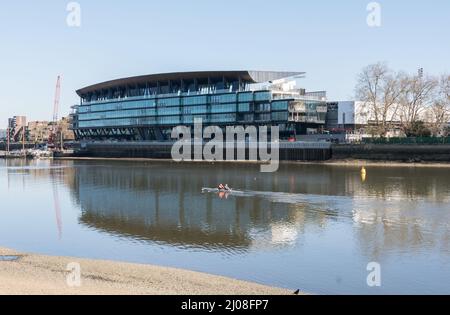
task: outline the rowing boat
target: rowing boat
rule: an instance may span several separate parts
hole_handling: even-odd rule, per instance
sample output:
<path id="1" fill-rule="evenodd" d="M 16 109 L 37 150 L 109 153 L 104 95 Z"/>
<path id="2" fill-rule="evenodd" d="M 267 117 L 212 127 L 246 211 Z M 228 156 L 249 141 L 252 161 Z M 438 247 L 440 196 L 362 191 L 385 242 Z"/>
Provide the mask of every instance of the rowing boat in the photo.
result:
<path id="1" fill-rule="evenodd" d="M 225 190 L 227 189 L 210 188 L 202 188 L 202 193 L 232 193 L 230 194 L 237 193 L 242 193 L 241 191 L 233 190 L 234 189 Z"/>

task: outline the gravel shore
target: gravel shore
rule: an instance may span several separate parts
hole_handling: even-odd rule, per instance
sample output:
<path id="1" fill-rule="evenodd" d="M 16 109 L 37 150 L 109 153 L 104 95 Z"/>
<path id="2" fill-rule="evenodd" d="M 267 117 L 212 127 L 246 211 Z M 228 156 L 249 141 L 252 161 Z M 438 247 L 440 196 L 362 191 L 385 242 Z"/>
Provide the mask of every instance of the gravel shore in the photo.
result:
<path id="1" fill-rule="evenodd" d="M 126 295 L 130 294 L 145 295 L 277 295 L 291 294 L 287 290 L 216 276 L 184 270 L 154 266 L 64 257 L 53 257 L 17 252 L 8 249 L 0 248 L 0 294 L 14 295 L 18 294 L 57 295 L 76 295 L 80 294 L 93 295 Z M 70 263 L 80 264 L 81 272 L 81 286 L 68 286 L 74 284 L 72 276 L 76 273 L 67 269 Z"/>

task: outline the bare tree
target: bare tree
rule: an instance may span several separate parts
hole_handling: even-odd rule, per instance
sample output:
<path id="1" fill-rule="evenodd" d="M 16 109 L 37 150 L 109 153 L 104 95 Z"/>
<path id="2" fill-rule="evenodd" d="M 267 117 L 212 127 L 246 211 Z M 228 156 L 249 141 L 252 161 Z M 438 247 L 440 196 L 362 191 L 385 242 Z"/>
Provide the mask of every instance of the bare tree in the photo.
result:
<path id="1" fill-rule="evenodd" d="M 430 110 L 431 118 L 431 124 L 430 128 L 434 136 L 448 136 L 449 133 L 448 124 L 450 121 L 450 75 L 443 75 L 439 81 L 439 86 L 438 95 L 433 102 Z"/>
<path id="2" fill-rule="evenodd" d="M 399 100 L 400 104 L 399 111 L 402 128 L 405 134 L 409 134 L 409 131 L 415 126 L 417 122 L 424 121 L 426 112 L 431 108 L 436 97 L 437 88 L 439 84 L 439 80 L 432 76 L 412 75 L 404 75 L 401 80 L 402 81 L 401 85 L 404 87 L 401 92 Z"/>
<path id="3" fill-rule="evenodd" d="M 365 116 L 369 125 L 371 125 L 371 132 L 381 137 L 385 137 L 388 131 L 393 128 L 393 124 L 397 119 L 399 107 L 399 100 L 404 88 L 403 83 L 405 82 L 400 78 L 404 75 L 393 72 L 385 63 L 377 63 L 365 67 L 359 75 L 356 90 L 357 99 L 363 102 L 360 112 L 355 114 Z"/>

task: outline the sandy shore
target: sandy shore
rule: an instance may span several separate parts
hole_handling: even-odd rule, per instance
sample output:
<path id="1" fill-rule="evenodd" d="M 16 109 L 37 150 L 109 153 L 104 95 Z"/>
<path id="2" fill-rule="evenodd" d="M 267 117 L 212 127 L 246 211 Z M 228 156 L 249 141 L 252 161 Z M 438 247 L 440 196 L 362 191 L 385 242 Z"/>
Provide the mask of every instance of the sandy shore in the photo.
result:
<path id="1" fill-rule="evenodd" d="M 0 248 L 0 294 L 24 294 L 75 295 L 81 294 L 94 295 L 110 294 L 115 295 L 131 294 L 162 295 L 196 295 L 201 294 L 210 295 L 214 294 L 225 295 L 278 295 L 291 294 L 287 290 L 211 275 L 183 270 L 145 265 L 112 262 L 64 257 L 56 257 L 19 253 L 8 249 Z M 74 262 L 81 266 L 81 287 L 70 287 L 67 282 L 73 274 L 67 270 L 67 265 Z M 18 260 L 6 261 L 6 256 L 18 256 Z"/>

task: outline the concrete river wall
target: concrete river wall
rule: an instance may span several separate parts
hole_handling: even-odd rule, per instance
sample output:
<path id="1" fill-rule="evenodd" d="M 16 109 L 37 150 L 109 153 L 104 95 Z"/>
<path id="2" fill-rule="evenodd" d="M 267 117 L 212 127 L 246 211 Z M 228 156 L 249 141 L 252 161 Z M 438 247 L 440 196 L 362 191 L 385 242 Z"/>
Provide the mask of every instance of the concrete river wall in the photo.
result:
<path id="1" fill-rule="evenodd" d="M 281 142 L 279 152 L 279 159 L 282 161 L 324 161 L 332 159 L 338 160 L 343 159 L 356 159 L 382 161 L 421 162 L 450 162 L 450 144 L 438 144 L 434 145 L 414 144 L 331 144 L 327 142 L 297 142 L 293 143 Z M 171 151 L 173 143 L 161 142 L 90 142 L 81 144 L 81 149 L 75 150 L 74 156 L 79 157 L 120 158 L 141 158 L 164 159 L 172 159 Z M 245 159 L 249 160 L 249 151 L 247 146 L 246 150 Z M 192 159 L 194 158 L 193 154 L 194 150 L 192 147 Z M 225 148 L 224 150 L 224 156 L 226 156 Z"/>
<path id="2" fill-rule="evenodd" d="M 378 160 L 394 161 L 413 162 L 450 162 L 450 144 L 429 145 L 401 144 L 362 144 L 356 145 L 347 144 L 343 145 L 332 145 L 332 159 L 355 159 Z"/>
<path id="3" fill-rule="evenodd" d="M 130 142 L 126 143 L 102 142 L 89 142 L 81 145 L 81 149 L 76 151 L 75 155 L 81 157 L 95 157 L 118 158 L 143 158 L 166 159 L 172 159 L 171 150 L 174 143 L 160 142 Z M 331 158 L 331 143 L 300 142 L 302 143 L 280 143 L 279 155 L 279 159 L 283 161 L 324 161 Z M 249 149 L 246 145 L 245 152 L 245 158 L 249 161 Z M 235 156 L 237 157 L 237 149 L 235 149 Z M 224 158 L 226 155 L 226 151 L 224 148 Z M 192 159 L 194 150 L 192 147 Z"/>

